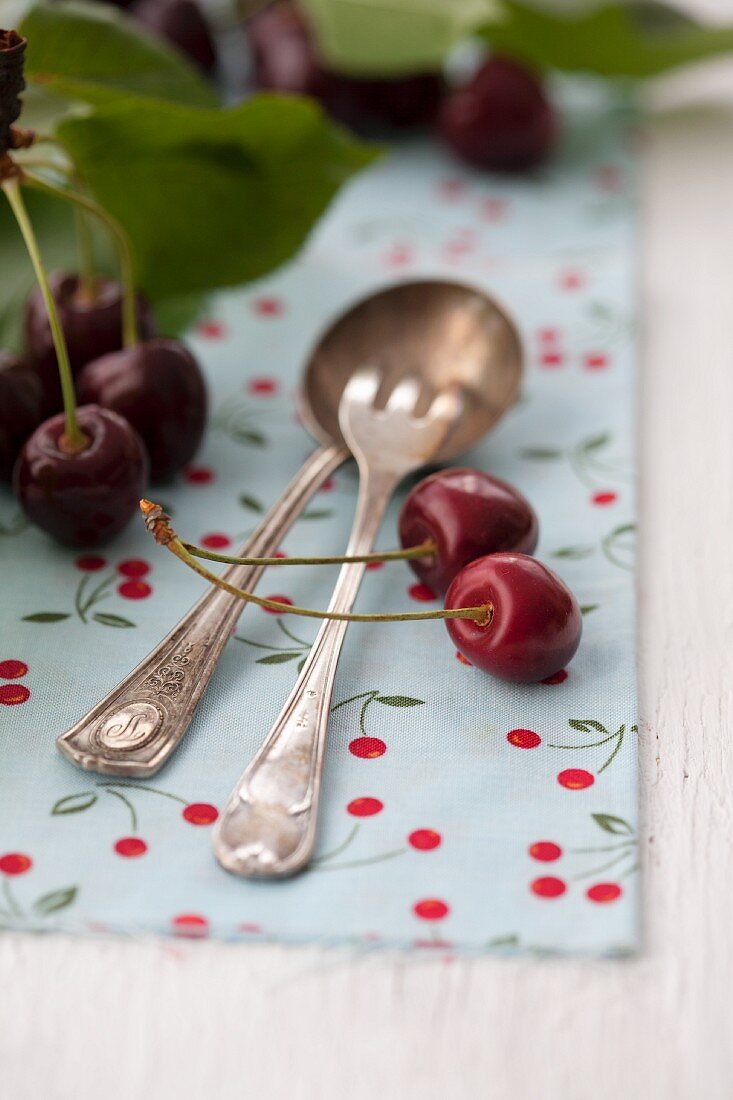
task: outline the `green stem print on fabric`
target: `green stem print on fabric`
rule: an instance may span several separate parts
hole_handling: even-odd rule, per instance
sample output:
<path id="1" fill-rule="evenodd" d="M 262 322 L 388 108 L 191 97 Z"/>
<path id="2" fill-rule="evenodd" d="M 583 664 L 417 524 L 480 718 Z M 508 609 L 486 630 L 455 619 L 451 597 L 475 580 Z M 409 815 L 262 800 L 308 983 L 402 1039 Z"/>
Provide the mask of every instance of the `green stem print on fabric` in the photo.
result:
<path id="1" fill-rule="evenodd" d="M 15 880 L 33 872 L 33 861 L 26 853 L 11 852 L 0 855 L 0 929 L 7 928 L 33 930 L 41 930 L 48 926 L 44 924 L 45 919 L 50 917 L 73 904 L 78 894 L 78 886 L 71 886 L 56 889 L 38 896 L 28 904 L 21 901 L 15 885 Z"/>
<path id="2" fill-rule="evenodd" d="M 259 448 L 266 448 L 269 444 L 269 439 L 260 428 L 263 414 L 261 406 L 249 401 L 239 398 L 234 398 L 224 403 L 214 416 L 212 423 L 213 429 L 221 432 L 234 442 L 247 446 Z"/>
<path id="3" fill-rule="evenodd" d="M 611 855 L 608 859 L 603 858 L 601 863 L 586 869 L 572 876 L 574 881 L 579 881 L 596 876 L 613 868 L 620 868 L 622 878 L 627 877 L 638 869 L 638 838 L 632 826 L 624 818 L 604 813 L 595 813 L 590 816 L 594 822 L 602 831 L 620 838 L 616 843 L 567 850 L 569 854 L 582 855 Z"/>
<path id="4" fill-rule="evenodd" d="M 298 674 L 301 670 L 312 644 L 295 635 L 278 617 L 276 624 L 289 643 L 283 646 L 275 646 L 257 642 L 236 634 L 234 639 L 255 649 L 267 651 L 265 655 L 256 659 L 255 664 L 272 665 L 287 663 L 298 659 Z"/>
<path id="5" fill-rule="evenodd" d="M 118 629 L 136 627 L 135 623 L 129 619 L 120 615 L 103 611 L 91 610 L 111 595 L 111 586 L 120 579 L 113 571 L 104 577 L 97 584 L 93 584 L 93 574 L 86 572 L 77 585 L 73 600 L 74 615 L 84 624 L 89 624 L 90 620 L 99 625 Z M 39 624 L 58 623 L 72 618 L 72 612 L 48 611 L 40 611 L 22 617 L 22 621 Z"/>
<path id="6" fill-rule="evenodd" d="M 591 735 L 600 735 L 595 739 L 588 742 L 568 744 L 556 743 L 548 743 L 550 748 L 564 750 L 578 751 L 592 749 L 608 745 L 613 745 L 611 751 L 604 763 L 597 770 L 597 774 L 601 774 L 604 770 L 610 766 L 618 754 L 623 744 L 628 728 L 623 723 L 615 732 L 610 732 L 598 721 L 591 719 L 569 719 L 568 723 L 572 730 Z M 634 724 L 629 727 L 628 732 L 638 733 L 638 727 Z"/>

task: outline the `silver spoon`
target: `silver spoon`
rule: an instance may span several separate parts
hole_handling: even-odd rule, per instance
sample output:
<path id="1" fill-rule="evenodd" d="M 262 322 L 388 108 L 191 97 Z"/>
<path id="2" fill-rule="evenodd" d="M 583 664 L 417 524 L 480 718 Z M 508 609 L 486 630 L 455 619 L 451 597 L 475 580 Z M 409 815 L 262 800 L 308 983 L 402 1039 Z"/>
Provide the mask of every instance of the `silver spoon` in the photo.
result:
<path id="1" fill-rule="evenodd" d="M 346 336 L 353 353 L 376 366 L 353 375 L 343 391 L 338 410 L 338 427 L 359 465 L 361 482 L 357 510 L 347 555 L 361 555 L 370 550 L 393 491 L 405 475 L 437 457 L 448 458 L 480 436 L 516 398 L 522 359 L 515 330 L 489 298 L 454 284 L 423 283 L 400 287 L 364 302 L 334 327 L 314 359 L 327 374 L 330 354 L 338 358 Z M 244 877 L 280 877 L 300 871 L 312 857 L 329 712 L 338 659 L 347 624 L 339 621 L 324 621 L 296 684 L 266 740 L 236 786 L 214 832 L 214 851 L 222 867 Z M 351 611 L 364 571 L 364 564 L 343 565 L 328 610 L 342 613 Z M 486 328 L 504 344 L 504 356 L 495 364 L 486 339 Z M 406 378 L 403 371 L 423 365 L 434 368 Z M 376 399 L 389 393 L 386 407 Z"/>
<path id="2" fill-rule="evenodd" d="M 350 376 L 366 361 L 376 361 L 391 384 L 412 369 L 433 384 L 446 372 L 467 391 L 474 411 L 462 427 L 461 450 L 488 429 L 517 395 L 522 355 L 516 330 L 494 302 L 479 291 L 458 284 L 443 282 L 419 282 L 391 287 L 361 301 L 331 325 L 310 356 L 302 387 L 301 410 L 304 421 L 321 446 L 314 452 L 241 549 L 240 556 L 271 556 L 317 489 L 349 455 L 338 424 L 338 403 Z M 213 587 L 207 591 L 159 644 L 118 685 L 56 741 L 61 753 L 82 769 L 109 775 L 142 778 L 153 776 L 172 754 L 184 735 L 244 606 L 241 601 Z M 253 591 L 262 573 L 261 567 L 231 566 L 221 574 L 235 586 Z M 377 361 L 363 356 L 372 349 L 381 352 Z M 416 333 L 407 331 L 416 322 Z"/>

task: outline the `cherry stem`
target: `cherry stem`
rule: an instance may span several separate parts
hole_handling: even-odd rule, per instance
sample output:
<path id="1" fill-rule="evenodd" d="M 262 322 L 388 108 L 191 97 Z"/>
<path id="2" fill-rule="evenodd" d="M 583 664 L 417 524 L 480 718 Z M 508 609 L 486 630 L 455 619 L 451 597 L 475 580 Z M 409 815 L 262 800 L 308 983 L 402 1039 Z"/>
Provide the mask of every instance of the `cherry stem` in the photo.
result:
<path id="1" fill-rule="evenodd" d="M 56 354 L 62 391 L 65 419 L 65 431 L 60 441 L 62 448 L 72 453 L 84 450 L 89 441 L 79 427 L 76 414 L 76 400 L 68 351 L 54 300 L 31 221 L 24 202 L 17 176 L 2 181 L 2 186 L 14 214 L 26 246 L 46 308 Z"/>
<path id="2" fill-rule="evenodd" d="M 119 222 L 94 200 L 78 191 L 53 184 L 30 173 L 25 173 L 25 178 L 29 185 L 42 192 L 73 203 L 96 216 L 107 228 L 114 242 L 118 256 L 122 285 L 123 343 L 124 347 L 134 347 L 139 341 L 135 295 L 134 267 L 132 254 L 127 234 Z"/>
<path id="3" fill-rule="evenodd" d="M 96 294 L 96 276 L 92 235 L 87 214 L 80 207 L 75 207 L 75 213 L 77 245 L 79 260 L 80 292 L 85 301 L 93 302 Z"/>
<path id="4" fill-rule="evenodd" d="M 429 556 L 435 556 L 437 551 L 432 539 L 408 549 L 377 552 L 355 556 L 287 557 L 241 557 L 219 554 L 188 542 L 181 540 L 183 546 L 192 556 L 225 564 L 269 567 L 287 565 L 325 565 L 382 562 L 401 560 L 412 560 Z"/>
<path id="5" fill-rule="evenodd" d="M 411 612 L 368 614 L 341 613 L 305 608 L 261 597 L 232 585 L 203 566 L 190 554 L 171 526 L 170 519 L 160 506 L 144 498 L 139 504 L 146 526 L 158 543 L 164 546 L 196 573 L 215 586 L 244 601 L 253 603 L 270 611 L 285 614 L 293 614 L 316 619 L 349 622 L 378 622 L 419 621 L 445 619 L 470 619 L 483 626 L 489 625 L 493 617 L 493 610 L 491 605 L 426 612 Z"/>

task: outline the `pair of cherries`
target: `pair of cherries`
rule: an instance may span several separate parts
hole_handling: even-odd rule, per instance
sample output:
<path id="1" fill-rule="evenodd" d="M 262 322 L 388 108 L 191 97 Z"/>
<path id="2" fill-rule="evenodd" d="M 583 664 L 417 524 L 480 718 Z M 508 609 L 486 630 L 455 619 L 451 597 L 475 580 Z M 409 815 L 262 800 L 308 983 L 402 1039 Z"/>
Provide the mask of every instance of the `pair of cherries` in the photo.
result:
<path id="1" fill-rule="evenodd" d="M 423 72 L 399 77 L 376 79 L 354 77 L 330 70 L 318 56 L 309 27 L 292 0 L 277 0 L 252 16 L 248 23 L 248 34 L 257 88 L 287 94 L 307 95 L 321 102 L 330 115 L 360 133 L 435 124 L 442 140 L 461 159 L 480 168 L 498 171 L 523 171 L 544 161 L 552 149 L 556 130 L 555 116 L 541 80 L 534 72 L 509 57 L 490 57 L 467 82 L 449 91 L 440 72 Z"/>
<path id="2" fill-rule="evenodd" d="M 18 501 L 31 520 L 66 545 L 91 547 L 110 539 L 130 521 L 149 479 L 168 480 L 189 462 L 202 440 L 206 415 L 206 390 L 201 369 L 187 348 L 178 341 L 156 336 L 151 307 L 138 295 L 137 316 L 140 341 L 132 347 L 122 348 L 122 293 L 118 282 L 98 279 L 92 296 L 83 288 L 75 274 L 56 274 L 49 279 L 68 350 L 80 407 L 76 417 L 87 444 L 81 449 L 70 450 L 64 446 L 65 425 L 54 345 L 43 300 L 38 289 L 29 296 L 24 317 L 25 359 L 0 355 L 0 474 L 7 478 L 11 473 Z"/>
<path id="3" fill-rule="evenodd" d="M 408 562 L 418 577 L 445 600 L 445 608 L 489 607 L 489 617 L 485 625 L 471 619 L 445 619 L 450 638 L 462 655 L 472 664 L 506 681 L 539 683 L 566 667 L 578 648 L 582 630 L 582 614 L 573 593 L 553 571 L 532 556 L 538 541 L 538 519 L 527 499 L 512 486 L 485 473 L 467 468 L 452 468 L 430 475 L 411 490 L 403 505 L 398 525 L 401 544 L 406 549 L 432 542 L 434 553 Z"/>

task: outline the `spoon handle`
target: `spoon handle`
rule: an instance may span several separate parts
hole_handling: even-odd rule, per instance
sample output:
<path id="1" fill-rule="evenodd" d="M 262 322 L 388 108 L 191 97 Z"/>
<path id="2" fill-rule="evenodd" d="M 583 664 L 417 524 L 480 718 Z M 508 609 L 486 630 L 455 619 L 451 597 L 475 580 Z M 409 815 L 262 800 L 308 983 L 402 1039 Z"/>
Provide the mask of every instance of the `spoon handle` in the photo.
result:
<path id="1" fill-rule="evenodd" d="M 141 778 L 153 775 L 172 754 L 185 733 L 222 652 L 244 607 L 244 602 L 211 586 L 153 651 L 98 704 L 56 741 L 62 754 L 83 769 L 109 775 Z M 272 556 L 287 531 L 321 484 L 349 455 L 343 446 L 333 445 L 316 449 L 241 549 L 238 556 Z M 233 585 L 252 591 L 264 567 L 231 565 L 221 574 Z"/>
<path id="2" fill-rule="evenodd" d="M 324 620 L 297 682 L 269 734 L 237 784 L 216 826 L 213 839 L 216 858 L 225 869 L 244 877 L 269 878 L 295 874 L 309 862 L 314 846 L 319 796 L 331 700 L 340 651 L 348 623 L 341 621 Z M 362 480 L 353 529 L 346 552 L 350 557 L 370 552 L 392 492 L 405 471 L 362 471 Z M 328 610 L 346 614 L 352 609 L 365 568 L 364 562 L 342 565 Z"/>

